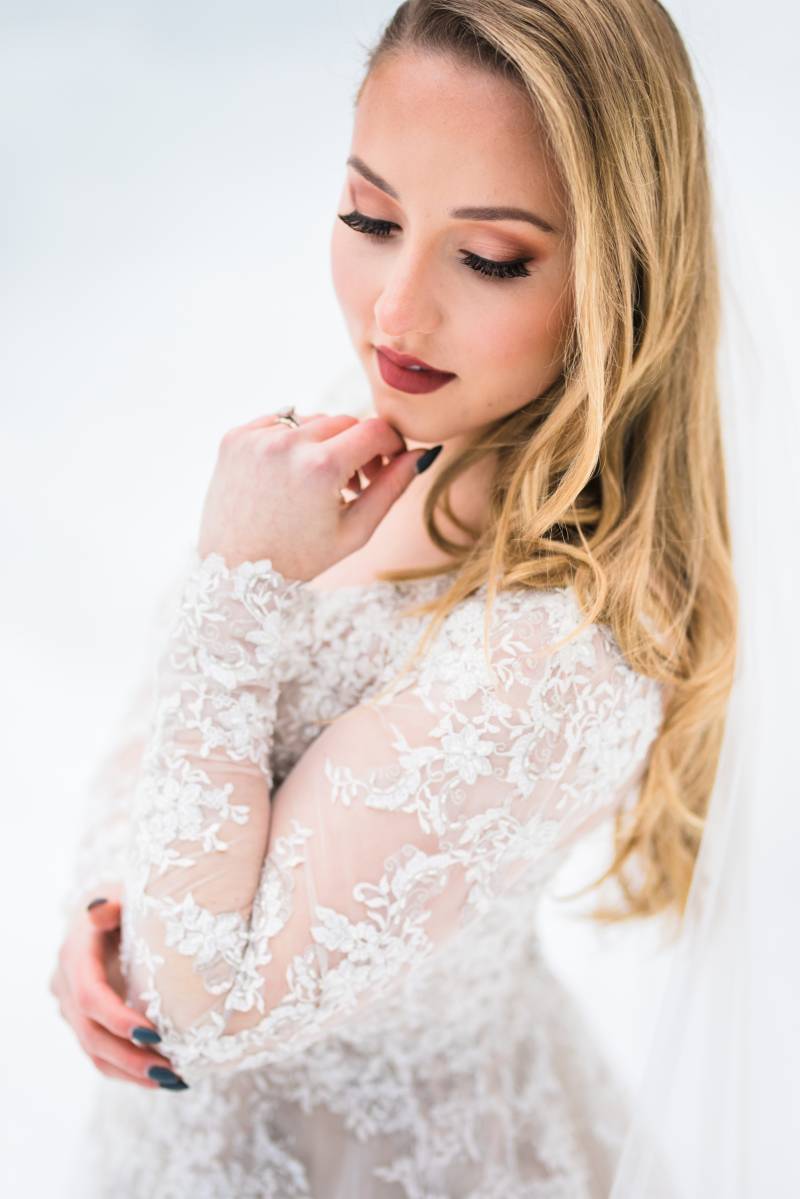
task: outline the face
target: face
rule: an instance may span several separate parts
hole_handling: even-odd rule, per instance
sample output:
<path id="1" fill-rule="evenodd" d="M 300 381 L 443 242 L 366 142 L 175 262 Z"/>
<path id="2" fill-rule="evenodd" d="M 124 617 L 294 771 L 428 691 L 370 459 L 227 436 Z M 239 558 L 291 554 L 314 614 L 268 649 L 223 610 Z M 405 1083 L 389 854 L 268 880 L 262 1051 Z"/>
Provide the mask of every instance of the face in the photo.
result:
<path id="1" fill-rule="evenodd" d="M 564 197 L 546 154 L 528 102 L 507 81 L 458 65 L 443 56 L 406 52 L 399 58 L 383 62 L 368 79 L 357 107 L 350 153 L 331 241 L 332 280 L 352 341 L 369 379 L 375 413 L 389 421 L 412 445 L 442 443 L 459 439 L 532 401 L 558 376 L 570 301 Z M 455 376 L 436 390 L 414 394 L 385 379 L 376 346 L 411 356 Z M 451 210 L 491 207 L 525 209 L 535 220 L 509 216 L 489 220 L 487 211 L 453 215 Z"/>

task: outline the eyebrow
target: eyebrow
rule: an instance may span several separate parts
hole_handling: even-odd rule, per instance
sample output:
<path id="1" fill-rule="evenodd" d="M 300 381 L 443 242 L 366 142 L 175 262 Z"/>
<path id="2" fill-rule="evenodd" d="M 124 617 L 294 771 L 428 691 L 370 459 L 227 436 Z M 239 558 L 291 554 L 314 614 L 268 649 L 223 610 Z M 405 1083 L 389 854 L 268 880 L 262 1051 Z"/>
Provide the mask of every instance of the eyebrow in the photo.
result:
<path id="1" fill-rule="evenodd" d="M 453 218 L 468 219 L 480 221 L 505 220 L 517 220 L 529 222 L 546 233 L 554 234 L 561 232 L 541 217 L 529 210 L 513 206 L 465 206 L 450 210 L 448 215 Z M 374 171 L 358 156 L 352 155 L 346 160 L 346 164 L 352 167 L 373 185 L 399 201 L 399 194 L 390 184 Z"/>

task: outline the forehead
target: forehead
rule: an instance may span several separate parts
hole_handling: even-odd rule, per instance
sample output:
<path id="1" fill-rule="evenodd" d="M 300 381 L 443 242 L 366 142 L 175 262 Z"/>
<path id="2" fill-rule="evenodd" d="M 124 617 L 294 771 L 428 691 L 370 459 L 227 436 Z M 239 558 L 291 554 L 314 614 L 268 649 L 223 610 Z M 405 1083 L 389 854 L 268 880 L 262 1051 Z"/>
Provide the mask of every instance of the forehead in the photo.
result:
<path id="1" fill-rule="evenodd" d="M 381 62 L 366 80 L 355 114 L 351 149 L 397 189 L 402 201 L 414 201 L 420 187 L 426 184 L 444 197 L 447 205 L 536 202 L 558 220 L 563 212 L 563 193 L 529 99 L 510 81 L 440 54 L 406 51 Z"/>

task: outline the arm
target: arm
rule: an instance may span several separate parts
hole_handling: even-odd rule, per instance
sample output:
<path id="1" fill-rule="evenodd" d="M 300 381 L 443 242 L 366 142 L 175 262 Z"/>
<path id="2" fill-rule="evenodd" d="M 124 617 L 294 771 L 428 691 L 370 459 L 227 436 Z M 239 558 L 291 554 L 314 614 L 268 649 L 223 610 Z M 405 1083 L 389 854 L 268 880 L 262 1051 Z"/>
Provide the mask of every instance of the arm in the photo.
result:
<path id="1" fill-rule="evenodd" d="M 143 673 L 129 694 L 104 751 L 76 803 L 82 824 L 67 885 L 60 902 L 60 914 L 66 928 L 95 896 L 121 900 L 124 865 L 129 838 L 132 799 L 138 781 L 156 702 L 155 679 L 152 667 Z M 313 637 L 313 595 L 298 592 L 291 613 L 291 629 L 283 622 L 282 648 L 295 669 L 285 675 L 280 698 L 279 721 L 272 740 L 273 767 L 279 777 L 285 777 L 321 727 L 321 721 L 348 706 L 347 694 L 355 689 L 338 687 L 335 674 L 315 674 L 307 669 L 307 658 L 335 654 L 337 648 L 326 639 Z M 146 660 L 152 662 L 168 635 L 187 571 L 195 558 L 192 550 L 180 572 L 156 602 L 147 638 Z M 368 670 L 363 680 L 357 680 L 358 689 L 366 685 Z"/>
<path id="2" fill-rule="evenodd" d="M 419 664 L 374 705 L 362 702 L 341 716 L 316 739 L 273 795 L 269 764 L 279 677 L 276 671 L 282 628 L 297 588 L 263 560 L 230 569 L 213 553 L 192 571 L 158 671 L 158 711 L 136 799 L 125 885 L 124 953 L 131 1005 L 139 1004 L 163 1036 L 163 1048 L 187 1082 L 211 1073 L 234 1073 L 296 1054 L 376 1002 L 538 863 L 553 859 L 621 801 L 638 777 L 661 718 L 658 686 L 627 667 L 604 629 L 593 625 L 572 644 L 547 656 L 535 652 L 566 634 L 580 620 L 565 593 L 501 595 L 489 640 L 493 678 L 486 671 L 482 645 L 483 597 L 456 610 Z"/>

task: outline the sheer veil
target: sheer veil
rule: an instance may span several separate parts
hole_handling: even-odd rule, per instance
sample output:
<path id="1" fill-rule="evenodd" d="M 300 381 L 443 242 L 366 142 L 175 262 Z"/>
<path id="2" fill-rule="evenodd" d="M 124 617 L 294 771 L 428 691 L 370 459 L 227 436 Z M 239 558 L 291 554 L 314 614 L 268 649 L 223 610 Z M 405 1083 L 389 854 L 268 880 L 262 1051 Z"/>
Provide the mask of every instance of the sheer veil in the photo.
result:
<path id="1" fill-rule="evenodd" d="M 800 678 L 800 655 L 790 616 L 797 608 L 800 524 L 798 499 L 800 422 L 780 344 L 758 349 L 751 336 L 753 297 L 744 316 L 733 283 L 723 277 L 723 329 L 718 359 L 736 576 L 740 598 L 740 651 L 721 758 L 681 934 L 676 946 L 626 1139 L 609 1199 L 639 1199 L 657 1192 L 659 1157 L 668 1162 L 678 1199 L 785 1197 L 800 1195 L 800 1162 L 795 1141 L 800 1125 L 800 1017 L 800 969 L 798 921 L 800 910 L 800 787 L 796 762 L 797 710 L 790 700 Z"/>
<path id="2" fill-rule="evenodd" d="M 752 331 L 752 300 L 745 305 L 723 273 L 723 327 L 718 359 L 735 569 L 740 599 L 740 651 L 719 767 L 681 933 L 673 945 L 648 1052 L 633 1098 L 632 1116 L 608 1199 L 707 1199 L 711 1195 L 734 1199 L 780 1199 L 800 1195 L 800 1159 L 794 1141 L 800 1126 L 800 975 L 798 919 L 800 908 L 800 788 L 795 758 L 800 731 L 790 696 L 800 682 L 800 657 L 789 614 L 797 607 L 800 522 L 798 501 L 800 424 L 779 347 L 759 348 Z M 325 410 L 357 413 L 370 407 L 369 392 L 362 373 L 354 367 L 330 382 Z"/>

